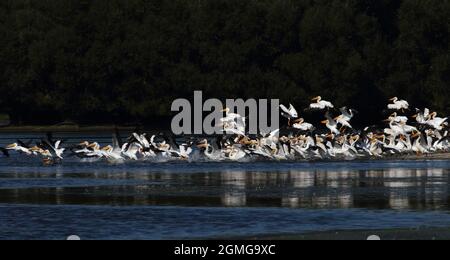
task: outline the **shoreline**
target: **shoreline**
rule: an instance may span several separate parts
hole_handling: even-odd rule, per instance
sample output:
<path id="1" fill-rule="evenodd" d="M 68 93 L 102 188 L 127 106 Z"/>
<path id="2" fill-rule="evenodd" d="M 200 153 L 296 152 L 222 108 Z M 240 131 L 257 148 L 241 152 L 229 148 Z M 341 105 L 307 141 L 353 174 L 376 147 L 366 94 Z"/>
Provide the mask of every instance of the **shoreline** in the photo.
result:
<path id="1" fill-rule="evenodd" d="M 382 240 L 446 240 L 450 239 L 450 227 L 417 227 L 415 228 L 400 228 L 365 230 L 346 230 L 326 231 L 308 232 L 301 234 L 289 234 L 269 235 L 255 236 L 244 238 L 246 240 L 367 240 L 371 236 L 377 236 Z"/>

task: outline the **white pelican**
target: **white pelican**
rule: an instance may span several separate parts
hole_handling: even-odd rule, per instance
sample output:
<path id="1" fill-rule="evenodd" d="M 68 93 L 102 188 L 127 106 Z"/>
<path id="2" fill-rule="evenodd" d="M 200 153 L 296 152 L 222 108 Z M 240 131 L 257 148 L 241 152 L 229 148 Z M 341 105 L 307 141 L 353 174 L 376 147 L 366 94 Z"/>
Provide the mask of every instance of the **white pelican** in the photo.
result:
<path id="1" fill-rule="evenodd" d="M 295 120 L 293 125 L 292 126 L 293 128 L 298 129 L 304 131 L 312 131 L 314 128 L 312 124 L 308 123 L 307 124 L 303 118 L 298 118 L 300 119 Z"/>
<path id="2" fill-rule="evenodd" d="M 336 124 L 340 124 L 342 128 L 341 127 L 341 131 L 343 127 L 346 127 L 351 129 L 353 128 L 349 122 L 349 121 L 348 117 L 347 117 L 342 114 L 335 118 L 333 119 L 338 123 Z"/>
<path id="3" fill-rule="evenodd" d="M 18 143 L 14 143 L 9 145 L 6 147 L 6 150 L 11 150 L 16 151 L 20 153 L 25 153 L 23 154 L 31 155 L 32 153 L 29 149 L 29 148 L 24 147 L 17 144 Z"/>
<path id="4" fill-rule="evenodd" d="M 246 136 L 245 131 L 245 123 L 243 124 L 242 122 L 244 121 L 239 122 L 241 123 L 233 122 L 226 122 L 222 123 L 223 130 L 228 134 L 232 134 L 240 136 Z"/>
<path id="5" fill-rule="evenodd" d="M 285 106 L 282 104 L 281 103 L 280 107 L 282 111 L 281 112 L 282 116 L 288 119 L 289 121 L 289 126 L 291 121 L 293 119 L 299 118 L 298 117 L 298 113 L 297 111 L 292 104 L 290 104 L 289 109 Z"/>
<path id="6" fill-rule="evenodd" d="M 190 155 L 193 151 L 193 149 L 186 144 L 183 144 L 179 146 L 179 150 L 169 150 L 169 154 L 173 157 L 183 159 L 181 160 L 185 160 L 189 159 Z"/>
<path id="7" fill-rule="evenodd" d="M 417 123 L 422 124 L 426 124 L 429 117 L 430 111 L 427 107 L 426 109 L 425 107 L 424 112 L 422 112 L 418 109 L 416 109 L 416 113 L 417 112 L 415 115 L 411 116 L 416 119 Z"/>
<path id="8" fill-rule="evenodd" d="M 393 119 L 391 120 L 398 123 L 406 123 L 408 122 L 408 118 L 404 116 L 399 116 L 398 117 L 397 112 L 395 112 L 390 115 L 389 119 Z"/>
<path id="9" fill-rule="evenodd" d="M 223 159 L 223 155 L 219 148 L 213 147 L 213 146 L 209 144 L 207 139 L 205 139 L 197 145 L 197 147 L 204 150 L 204 154 L 209 160 L 214 161 L 222 161 Z"/>
<path id="10" fill-rule="evenodd" d="M 245 132 L 246 126 L 245 117 L 243 117 L 239 114 L 234 113 L 230 113 L 230 108 L 225 108 L 227 109 L 222 110 L 222 112 L 225 112 L 226 116 L 220 119 L 221 123 L 219 126 L 222 126 L 224 131 L 228 134 L 244 135 L 245 137 Z"/>
<path id="11" fill-rule="evenodd" d="M 416 152 L 417 154 L 421 154 L 428 153 L 427 149 L 423 146 L 421 142 L 422 140 L 422 134 L 419 132 L 414 132 L 411 136 L 412 139 L 416 138 L 412 146 L 412 151 Z"/>
<path id="12" fill-rule="evenodd" d="M 428 118 L 429 119 L 425 122 L 429 125 L 438 130 L 442 130 L 443 128 L 443 124 L 448 120 L 447 116 L 446 118 L 443 118 L 437 117 L 437 113 L 435 112 L 429 114 Z"/>
<path id="13" fill-rule="evenodd" d="M 310 104 L 310 108 L 313 109 L 317 109 L 322 110 L 328 108 L 334 108 L 334 106 L 331 102 L 322 100 L 322 97 L 320 96 L 318 96 L 314 98 L 313 97 L 312 101 L 316 101 L 316 103 L 314 103 Z"/>
<path id="14" fill-rule="evenodd" d="M 340 107 L 340 112 L 341 112 L 344 119 L 349 122 L 354 116 L 354 113 L 358 111 L 351 109 L 347 109 L 347 107 L 342 107 L 341 109 Z"/>
<path id="15" fill-rule="evenodd" d="M 409 103 L 407 101 L 403 100 L 399 100 L 398 97 L 394 97 L 389 100 L 393 102 L 393 104 L 388 104 L 388 109 L 393 110 L 405 110 L 409 109 Z"/>
<path id="16" fill-rule="evenodd" d="M 129 144 L 124 144 L 122 148 L 122 152 L 121 155 L 126 158 L 133 160 L 138 160 L 138 153 L 142 151 L 143 150 L 143 146 L 141 144 L 137 143 L 133 143 Z"/>
<path id="17" fill-rule="evenodd" d="M 340 134 L 340 132 L 337 128 L 337 122 L 333 119 L 331 117 L 328 113 L 325 115 L 327 119 L 321 122 L 321 123 L 326 125 L 326 126 L 330 131 L 332 133 L 338 135 Z"/>
<path id="18" fill-rule="evenodd" d="M 63 157 L 62 156 L 65 150 L 65 148 L 60 147 L 62 142 L 63 141 L 57 140 L 53 146 L 50 142 L 45 141 L 46 145 L 45 146 L 49 148 L 48 151 L 52 151 L 56 158 L 63 159 Z"/>
<path id="19" fill-rule="evenodd" d="M 247 154 L 238 146 L 236 145 L 235 145 L 228 147 L 225 151 L 225 155 L 229 160 L 236 161 L 242 160 Z"/>
<path id="20" fill-rule="evenodd" d="M 102 153 L 105 158 L 113 162 L 119 162 L 124 160 L 124 158 L 122 156 L 122 151 L 117 149 L 114 149 L 114 147 L 110 145 L 103 147 L 101 150 Z"/>

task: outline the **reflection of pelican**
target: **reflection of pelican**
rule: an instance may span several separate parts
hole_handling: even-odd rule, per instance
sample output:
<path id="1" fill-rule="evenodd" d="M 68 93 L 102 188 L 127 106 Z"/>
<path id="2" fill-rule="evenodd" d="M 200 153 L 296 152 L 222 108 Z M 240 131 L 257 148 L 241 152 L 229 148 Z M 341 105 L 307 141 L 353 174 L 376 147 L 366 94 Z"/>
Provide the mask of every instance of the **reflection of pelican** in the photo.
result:
<path id="1" fill-rule="evenodd" d="M 234 207 L 239 207 L 246 206 L 247 202 L 246 191 L 246 172 L 224 172 L 221 174 L 222 180 L 222 185 L 228 187 L 222 197 L 222 202 L 225 206 Z"/>

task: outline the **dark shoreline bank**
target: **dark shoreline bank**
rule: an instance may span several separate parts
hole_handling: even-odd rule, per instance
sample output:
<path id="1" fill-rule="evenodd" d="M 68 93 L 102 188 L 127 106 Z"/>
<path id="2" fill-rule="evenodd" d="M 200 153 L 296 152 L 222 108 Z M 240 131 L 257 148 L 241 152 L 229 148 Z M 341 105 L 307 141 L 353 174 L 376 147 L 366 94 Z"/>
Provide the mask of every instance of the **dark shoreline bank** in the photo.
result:
<path id="1" fill-rule="evenodd" d="M 367 240 L 371 236 L 377 236 L 382 240 L 450 240 L 450 227 L 435 228 L 429 227 L 416 227 L 418 228 L 404 229 L 394 229 L 372 230 L 350 230 L 334 231 L 312 232 L 301 234 L 286 234 L 249 237 L 244 238 L 248 240 Z"/>

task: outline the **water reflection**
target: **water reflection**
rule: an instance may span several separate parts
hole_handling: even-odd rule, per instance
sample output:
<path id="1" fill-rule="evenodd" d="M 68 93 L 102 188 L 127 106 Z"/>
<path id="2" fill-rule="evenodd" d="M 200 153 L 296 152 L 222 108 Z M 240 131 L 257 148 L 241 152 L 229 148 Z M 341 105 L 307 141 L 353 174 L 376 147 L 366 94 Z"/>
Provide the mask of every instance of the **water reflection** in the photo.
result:
<path id="1" fill-rule="evenodd" d="M 56 170 L 50 173 L 37 172 L 33 173 L 13 172 L 6 174 L 0 174 L 0 203 L 62 204 L 105 205 L 165 205 L 229 207 L 277 207 L 300 208 L 368 208 L 406 210 L 411 209 L 449 209 L 449 184 L 448 169 L 409 169 L 394 168 L 390 169 L 365 171 L 361 170 L 295 170 L 275 172 L 231 171 L 191 173 L 149 172 L 143 169 L 110 173 L 100 170 L 83 173 L 66 173 Z"/>

